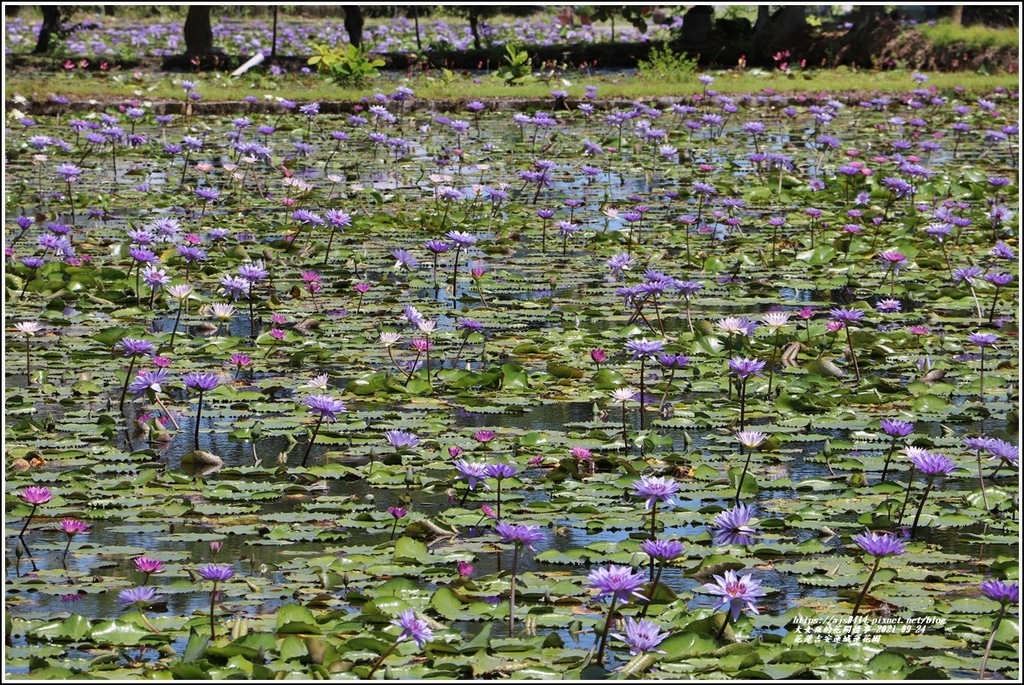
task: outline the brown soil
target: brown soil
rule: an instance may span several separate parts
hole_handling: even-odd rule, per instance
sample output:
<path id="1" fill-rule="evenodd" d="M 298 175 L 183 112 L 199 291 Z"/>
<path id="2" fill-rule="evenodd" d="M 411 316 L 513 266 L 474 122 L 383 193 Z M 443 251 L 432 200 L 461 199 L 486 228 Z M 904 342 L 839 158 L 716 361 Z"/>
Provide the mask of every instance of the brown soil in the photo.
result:
<path id="1" fill-rule="evenodd" d="M 884 18 L 862 29 L 845 32 L 822 32 L 811 41 L 806 52 L 808 65 L 830 68 L 842 65 L 880 69 L 898 68 L 945 72 L 986 70 L 991 73 L 1019 73 L 1019 50 L 1011 48 L 993 48 L 971 51 L 964 46 L 940 47 L 933 44 L 922 34 L 915 30 L 902 28 L 894 21 Z"/>

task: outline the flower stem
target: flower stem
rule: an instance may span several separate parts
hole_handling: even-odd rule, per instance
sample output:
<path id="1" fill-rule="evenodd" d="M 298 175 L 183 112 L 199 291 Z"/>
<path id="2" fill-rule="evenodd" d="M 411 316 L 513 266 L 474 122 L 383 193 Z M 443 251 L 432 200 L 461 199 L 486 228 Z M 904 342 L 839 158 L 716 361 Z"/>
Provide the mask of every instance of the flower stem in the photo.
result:
<path id="1" fill-rule="evenodd" d="M 895 448 L 896 442 L 896 438 L 894 437 L 891 444 L 886 458 L 883 466 L 883 470 L 880 478 L 880 482 L 884 482 L 886 477 L 887 471 Z"/>
<path id="2" fill-rule="evenodd" d="M 736 495 L 735 498 L 735 503 L 737 506 L 740 502 L 740 496 L 743 482 L 752 456 L 753 448 L 749 447 L 747 457 L 742 474 L 738 482 Z"/>
<path id="3" fill-rule="evenodd" d="M 989 509 L 982 468 L 980 450 L 976 451 L 977 460 L 979 481 L 980 485 L 983 503 L 986 511 Z"/>
<path id="4" fill-rule="evenodd" d="M 388 356 L 394 366 L 405 375 L 407 381 L 411 378 L 411 373 L 402 368 L 393 357 L 393 353 L 391 347 L 387 347 Z"/>
<path id="5" fill-rule="evenodd" d="M 917 529 L 920 516 L 922 512 L 925 501 L 933 485 L 934 479 L 934 475 L 931 475 L 927 483 L 926 488 L 921 498 L 911 529 L 911 537 L 913 537 Z"/>
<path id="6" fill-rule="evenodd" d="M 211 640 L 215 640 L 215 604 L 217 593 L 217 584 L 215 580 L 213 587 L 210 597 L 210 618 Z"/>
<path id="7" fill-rule="evenodd" d="M 739 389 L 738 391 L 740 403 L 740 421 L 739 425 L 740 431 L 745 430 L 745 406 L 747 378 L 744 377 L 738 380 Z"/>
<path id="8" fill-rule="evenodd" d="M 729 333 L 727 340 L 727 349 L 725 357 L 727 361 L 732 355 L 733 347 L 733 334 Z M 727 377 L 727 381 L 728 401 L 729 399 L 731 402 L 733 385 L 732 380 L 728 375 Z"/>
<path id="9" fill-rule="evenodd" d="M 70 178 L 67 182 L 67 193 L 71 212 L 72 222 L 73 225 L 76 221 L 75 208 L 74 203 L 74 199 L 73 194 L 71 188 Z"/>
<path id="10" fill-rule="evenodd" d="M 666 562 L 662 559 L 661 563 L 657 564 L 657 569 L 653 576 L 651 583 L 651 588 L 648 594 L 648 597 L 652 597 L 659 583 Z M 639 618 L 645 618 L 650 607 L 653 602 L 649 599 L 643 607 L 639 615 Z M 652 558 L 652 571 L 654 570 L 655 560 Z"/>
<path id="11" fill-rule="evenodd" d="M 722 625 L 719 630 L 715 637 L 716 642 L 721 639 L 724 634 L 725 630 L 728 625 L 730 621 L 731 613 L 727 612 L 726 611 L 723 621 Z"/>
<path id="12" fill-rule="evenodd" d="M 993 320 L 996 308 L 998 302 L 999 292 L 999 287 L 997 286 L 994 294 L 992 304 L 989 313 L 988 317 L 988 321 L 990 324 Z"/>
<path id="13" fill-rule="evenodd" d="M 194 429 L 194 449 L 198 451 L 199 432 L 201 417 L 203 393 L 199 391 L 199 397 L 198 401 L 197 412 Z"/>
<path id="14" fill-rule="evenodd" d="M 119 402 L 119 411 L 123 411 L 123 407 L 126 395 L 127 389 L 131 379 L 131 374 L 133 370 L 135 358 L 135 355 L 132 355 L 129 365 Z"/>
<path id="15" fill-rule="evenodd" d="M 667 381 L 665 390 L 659 403 L 659 412 L 661 412 L 664 406 L 672 384 L 673 380 L 674 380 L 675 368 L 670 368 L 670 373 Z"/>
<path id="16" fill-rule="evenodd" d="M 516 543 L 514 547 L 513 556 L 512 571 L 510 587 L 509 612 L 509 637 L 513 637 L 514 631 L 515 601 L 516 591 L 516 586 L 517 566 L 520 544 Z"/>
<path id="17" fill-rule="evenodd" d="M 623 438 L 623 451 L 628 451 L 628 441 L 627 418 L 627 411 L 625 401 L 622 404 L 622 416 Z"/>
<path id="18" fill-rule="evenodd" d="M 993 625 L 992 632 L 986 646 L 980 668 L 979 679 L 984 679 L 988 660 L 995 639 L 996 633 L 1006 610 L 1007 603 L 1002 601 L 999 613 Z"/>
<path id="19" fill-rule="evenodd" d="M 847 339 L 848 347 L 855 371 L 856 380 L 858 384 L 861 382 L 861 378 L 858 364 L 853 347 L 851 333 L 848 325 L 846 325 Z"/>
<path id="20" fill-rule="evenodd" d="M 182 312 L 184 301 L 180 301 L 174 325 L 172 329 L 172 333 L 170 341 L 170 351 L 173 352 L 174 346 L 174 341 L 180 320 Z"/>
<path id="21" fill-rule="evenodd" d="M 168 411 L 166 407 L 159 397 L 154 394 L 154 400 L 162 410 L 167 416 L 176 430 L 180 430 L 180 427 L 172 414 Z"/>
<path id="22" fill-rule="evenodd" d="M 248 300 L 249 319 L 250 327 L 250 338 L 255 341 L 257 334 L 255 327 L 254 314 L 253 301 L 250 293 Z"/>
<path id="23" fill-rule="evenodd" d="M 644 382 L 645 370 L 645 357 L 641 355 L 640 360 L 639 401 L 640 403 L 639 420 L 639 430 L 644 432 L 644 400 L 645 386 Z"/>
<path id="24" fill-rule="evenodd" d="M 430 364 L 430 352 L 431 346 L 429 336 L 426 341 L 427 343 L 425 354 L 425 361 L 426 379 L 429 385 L 431 379 Z"/>
<path id="25" fill-rule="evenodd" d="M 979 385 L 979 392 L 980 400 L 984 403 L 984 372 L 985 352 L 985 348 L 982 346 L 981 351 Z"/>
<path id="26" fill-rule="evenodd" d="M 453 306 L 457 307 L 457 276 L 460 252 L 461 250 L 461 244 L 456 244 L 456 251 L 453 262 L 452 287 L 452 294 Z"/>
<path id="27" fill-rule="evenodd" d="M 910 499 L 914 474 L 915 476 L 915 468 L 912 463 L 909 473 L 908 478 L 907 491 L 903 502 L 900 509 L 897 525 L 902 525 L 903 516 Z"/>
<path id="28" fill-rule="evenodd" d="M 324 416 L 321 414 L 315 427 L 304 454 L 301 464 L 302 468 L 306 466 L 307 460 L 314 442 L 316 438 Z"/>
<path id="29" fill-rule="evenodd" d="M 34 515 L 37 505 L 32 505 L 32 508 L 24 523 L 21 531 L 18 536 L 18 538 L 22 543 L 29 557 L 32 558 L 32 555 L 23 537 Z"/>
<path id="30" fill-rule="evenodd" d="M 461 357 L 461 355 L 468 341 L 469 331 L 467 330 L 461 342 L 460 346 L 457 351 L 454 361 L 452 363 L 453 368 L 456 367 Z"/>
<path id="31" fill-rule="evenodd" d="M 161 630 L 157 628 L 153 625 L 145 614 L 140 609 L 139 614 L 143 621 L 150 630 L 155 633 L 161 633 Z"/>
<path id="32" fill-rule="evenodd" d="M 656 523 L 657 499 L 652 503 L 651 512 L 651 526 L 650 539 L 654 540 L 656 536 Z"/>
<path id="33" fill-rule="evenodd" d="M 869 587 L 880 565 L 882 557 L 876 557 L 872 570 L 856 602 L 853 610 L 852 617 L 856 617 L 863 600 L 865 597 Z"/>
<path id="34" fill-rule="evenodd" d="M 973 283 L 968 282 L 969 286 L 975 306 L 976 316 L 980 322 L 982 318 L 982 313 L 980 303 L 973 285 Z"/>
<path id="35" fill-rule="evenodd" d="M 380 656 L 367 675 L 365 679 L 369 680 L 387 657 L 395 650 L 399 643 L 396 641 Z"/>
<path id="36" fill-rule="evenodd" d="M 603 629 L 595 662 L 599 667 L 603 662 L 603 657 L 607 639 L 613 620 L 616 601 L 616 597 L 613 595 L 609 609 L 607 619 Z"/>
<path id="37" fill-rule="evenodd" d="M 769 363 L 769 376 L 768 395 L 770 398 L 772 389 L 775 361 L 775 357 L 778 346 L 778 341 L 780 333 L 780 330 L 776 329 L 771 356 Z"/>

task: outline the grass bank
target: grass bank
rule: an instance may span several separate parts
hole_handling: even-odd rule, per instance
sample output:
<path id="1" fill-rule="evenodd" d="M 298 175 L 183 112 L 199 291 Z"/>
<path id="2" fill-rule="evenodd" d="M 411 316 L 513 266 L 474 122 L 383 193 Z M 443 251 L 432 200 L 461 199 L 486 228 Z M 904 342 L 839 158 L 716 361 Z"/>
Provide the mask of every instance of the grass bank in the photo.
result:
<path id="1" fill-rule="evenodd" d="M 6 75 L 5 84 L 8 110 L 13 105 L 51 100 L 56 94 L 74 101 L 163 101 L 183 98 L 182 80 L 196 81 L 204 102 L 242 100 L 249 95 L 259 98 L 281 98 L 303 102 L 318 100 L 357 100 L 377 92 L 391 92 L 401 84 L 413 89 L 418 98 L 433 100 L 511 98 L 535 99 L 549 97 L 552 90 L 568 90 L 571 99 L 582 99 L 586 85 L 597 86 L 600 97 L 636 99 L 689 96 L 705 90 L 694 74 L 671 78 L 632 73 L 596 74 L 584 72 L 534 72 L 533 81 L 510 87 L 490 75 L 433 70 L 411 74 L 383 74 L 358 88 L 338 86 L 315 74 L 290 74 L 274 77 L 262 73 L 235 77 L 219 73 L 193 75 L 144 72 L 16 73 Z M 715 78 L 710 88 L 720 93 L 755 93 L 769 89 L 779 93 L 854 92 L 903 93 L 920 87 L 907 71 L 869 71 L 840 68 L 835 70 L 790 73 L 734 70 L 705 72 Z M 941 94 L 952 95 L 957 87 L 973 93 L 989 92 L 999 87 L 1015 90 L 1019 87 L 1019 77 L 1011 74 L 930 73 L 923 87 L 935 87 Z"/>
<path id="2" fill-rule="evenodd" d="M 958 46 L 968 51 L 1006 48 L 1019 49 L 1020 32 L 1019 28 L 1010 28 L 998 29 L 980 25 L 968 26 L 955 25 L 949 22 L 940 22 L 933 25 L 923 24 L 915 26 L 915 30 L 921 33 L 938 47 L 943 48 Z"/>

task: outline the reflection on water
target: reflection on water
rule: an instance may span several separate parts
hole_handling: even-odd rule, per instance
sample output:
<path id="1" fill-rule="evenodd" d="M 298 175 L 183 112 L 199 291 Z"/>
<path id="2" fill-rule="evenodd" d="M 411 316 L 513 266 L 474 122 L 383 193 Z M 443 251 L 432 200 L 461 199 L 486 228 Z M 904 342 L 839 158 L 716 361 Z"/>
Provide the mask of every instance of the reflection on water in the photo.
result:
<path id="1" fill-rule="evenodd" d="M 260 585 L 284 586 L 288 579 L 277 570 L 284 556 L 321 554 L 326 547 L 342 551 L 349 547 L 387 544 L 390 529 L 387 525 L 350 532 L 336 544 L 293 542 L 284 547 L 262 544 L 259 536 L 225 534 L 191 520 L 156 520 L 143 530 L 97 522 L 89 536 L 75 540 L 64 577 L 55 581 L 43 592 L 9 596 L 20 616 L 30 618 L 75 612 L 92 618 L 119 614 L 117 587 L 93 586 L 87 579 L 92 575 L 132 579 L 138 574 L 130 568 L 130 558 L 144 553 L 190 566 L 210 561 L 210 539 L 224 542 L 218 559 L 241 562 L 241 571 Z M 499 442 L 534 430 L 554 439 L 595 419 L 591 402 L 553 402 L 506 413 L 475 413 L 471 407 L 454 407 L 450 419 L 468 431 L 482 427 L 497 431 Z M 391 506 L 407 506 L 431 517 L 453 505 L 443 487 L 430 492 L 417 487 L 410 490 L 372 487 L 366 480 L 329 480 L 323 496 L 373 500 L 373 509 L 380 512 Z M 767 563 L 757 573 L 771 593 L 762 601 L 769 611 L 782 611 L 810 597 L 830 597 L 835 590 L 802 587 L 792 574 L 778 573 Z M 252 449 L 249 441 L 229 439 L 230 423 L 205 418 L 199 447 L 219 455 L 226 469 L 252 465 Z M 571 526 L 545 530 L 545 538 L 537 547 L 537 555 L 547 549 L 566 551 L 600 543 L 619 543 L 635 534 L 636 530 L 585 531 Z M 1012 553 L 1012 545 L 987 545 L 964 538 L 963 532 L 983 532 L 980 525 L 954 531 L 925 530 L 921 539 L 954 554 Z M 208 600 L 203 585 L 166 587 L 165 578 L 154 577 L 152 582 L 163 590 L 170 615 L 190 615 L 204 610 Z M 821 454 L 824 442 L 805 442 L 777 474 L 796 481 L 831 477 L 827 464 L 808 462 L 804 456 Z M 686 576 L 686 566 L 666 569 L 662 580 L 680 594 L 693 593 L 690 608 L 710 608 L 715 600 L 700 589 L 701 581 Z M 184 414 L 180 420 L 181 432 L 157 453 L 161 467 L 179 471 L 183 454 L 191 449 L 192 418 Z M 287 437 L 273 436 L 258 440 L 257 451 L 263 459 L 261 480 L 273 476 L 278 454 L 289 450 Z M 63 537 L 54 529 L 41 526 L 33 529 L 34 547 L 41 560 L 52 560 L 62 548 Z M 512 550 L 496 548 L 497 552 L 478 555 L 473 562 L 480 577 L 510 568 Z M 281 500 L 258 501 L 259 517 L 271 524 L 274 515 L 304 511 L 304 501 Z M 221 606 L 226 614 L 250 614 L 273 610 L 273 604 L 257 607 L 239 597 L 226 597 Z M 672 440 L 649 455 L 677 454 L 686 449 L 681 430 L 654 429 Z M 666 529 L 663 535 L 680 538 L 690 545 L 708 545 L 692 539 L 704 533 L 704 526 L 690 524 Z M 793 498 L 795 493 L 764 489 L 753 503 L 760 516 L 770 515 L 770 500 Z M 540 564 L 531 553 L 520 558 L 520 572 L 565 571 L 565 566 Z M 462 534 L 496 541 L 485 519 L 479 529 L 468 527 Z M 713 445 L 713 440 L 696 431 L 691 448 L 697 455 Z M 942 435 L 942 426 L 935 421 L 918 425 L 921 435 Z M 291 446 L 289 464 L 297 464 L 304 447 L 304 439 Z M 796 543 L 814 536 L 813 531 L 795 531 L 782 536 Z M 990 435 L 1009 436 L 1008 424 L 986 426 Z M 542 483 L 526 492 L 530 500 L 546 499 Z M 207 486 L 215 486 L 222 477 L 215 471 L 201 478 Z M 316 446 L 311 455 L 312 464 L 321 461 L 327 446 Z M 124 445 L 126 450 L 145 448 L 146 444 L 135 438 Z M 487 501 L 490 496 L 474 493 L 466 506 Z M 522 472 L 522 479 L 544 478 L 545 471 Z M 493 636 L 503 636 L 508 627 L 495 622 Z M 101 552 L 112 547 L 126 551 L 110 556 Z M 480 629 L 478 622 L 464 626 L 471 634 Z M 593 638 L 579 635 L 583 647 Z M 844 432 L 824 430 L 838 439 Z M 828 545 L 838 548 L 838 537 Z M 23 560 L 20 571 L 29 571 Z M 587 567 L 575 571 L 586 575 Z M 65 596 L 77 594 L 73 602 Z"/>

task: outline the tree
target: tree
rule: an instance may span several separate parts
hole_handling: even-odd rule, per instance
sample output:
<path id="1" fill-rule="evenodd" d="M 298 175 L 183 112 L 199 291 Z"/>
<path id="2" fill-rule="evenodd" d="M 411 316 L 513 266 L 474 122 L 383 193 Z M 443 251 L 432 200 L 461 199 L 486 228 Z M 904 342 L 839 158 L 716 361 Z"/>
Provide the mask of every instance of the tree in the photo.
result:
<path id="1" fill-rule="evenodd" d="M 540 10 L 541 6 L 531 5 L 458 5 L 447 8 L 453 11 L 457 14 L 468 18 L 473 39 L 475 49 L 482 50 L 481 37 L 479 31 L 480 20 L 495 16 L 500 13 L 516 16 L 528 16 Z"/>
<path id="2" fill-rule="evenodd" d="M 351 45 L 358 48 L 361 45 L 364 20 L 360 6 L 350 5 L 343 5 L 345 11 L 344 22 L 345 29 L 349 36 L 349 41 Z"/>
<path id="3" fill-rule="evenodd" d="M 614 22 L 616 15 L 624 18 L 640 32 L 645 33 L 648 27 L 645 18 L 651 8 L 645 6 L 627 5 L 600 5 L 591 15 L 591 19 L 595 21 L 611 21 L 611 42 L 615 41 Z"/>
<path id="4" fill-rule="evenodd" d="M 770 13 L 770 6 L 760 5 L 758 9 L 758 14 L 753 31 L 753 40 L 754 58 L 761 62 L 766 61 L 768 56 L 781 50 L 786 50 L 799 44 L 808 29 L 805 5 L 784 5 Z"/>
<path id="5" fill-rule="evenodd" d="M 1019 17 L 1016 6 L 1004 5 L 941 5 L 935 8 L 936 14 L 939 18 L 948 18 L 950 22 L 954 24 L 968 26 L 978 24 L 995 27 L 1016 27 L 1019 23 Z"/>
<path id="6" fill-rule="evenodd" d="M 207 55 L 216 52 L 213 45 L 213 36 L 210 13 L 213 6 L 205 5 L 190 5 L 184 26 L 184 36 L 186 48 L 185 52 L 186 56 L 191 57 Z"/>
<path id="7" fill-rule="evenodd" d="M 62 19 L 68 18 L 69 13 L 69 9 L 53 5 L 45 5 L 41 7 L 43 17 L 43 21 L 38 36 L 36 46 L 32 54 L 45 54 L 49 51 L 52 37 L 61 35 L 61 27 Z"/>

